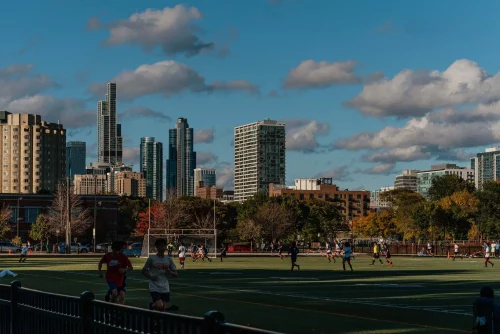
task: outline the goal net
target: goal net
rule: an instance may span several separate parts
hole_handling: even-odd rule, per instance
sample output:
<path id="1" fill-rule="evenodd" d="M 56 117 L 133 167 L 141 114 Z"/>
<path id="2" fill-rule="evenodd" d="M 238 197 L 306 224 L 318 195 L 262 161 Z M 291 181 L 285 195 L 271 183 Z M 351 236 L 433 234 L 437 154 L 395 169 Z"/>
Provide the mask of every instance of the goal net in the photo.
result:
<path id="1" fill-rule="evenodd" d="M 141 257 L 147 257 L 152 254 L 156 254 L 155 243 L 157 239 L 164 239 L 167 241 L 167 245 L 172 243 L 173 247 L 172 255 L 177 256 L 179 247 L 182 243 L 186 248 L 188 255 L 191 251 L 191 245 L 204 245 L 207 249 L 210 257 L 216 257 L 217 251 L 216 242 L 217 244 L 217 232 L 213 229 L 149 229 L 147 234 L 145 234 L 142 246 Z"/>

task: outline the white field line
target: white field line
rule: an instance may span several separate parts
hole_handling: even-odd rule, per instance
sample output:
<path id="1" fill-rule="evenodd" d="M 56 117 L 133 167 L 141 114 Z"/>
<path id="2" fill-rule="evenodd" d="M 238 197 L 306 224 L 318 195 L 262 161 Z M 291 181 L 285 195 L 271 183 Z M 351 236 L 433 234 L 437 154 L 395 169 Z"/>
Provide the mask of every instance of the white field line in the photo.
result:
<path id="1" fill-rule="evenodd" d="M 330 298 L 296 294 L 271 292 L 272 291 L 267 291 L 251 289 L 241 289 L 210 285 L 205 285 L 182 283 L 168 281 L 170 285 L 178 286 L 193 287 L 216 290 L 223 291 L 268 295 L 280 297 L 286 297 L 310 300 L 355 304 L 400 309 L 407 309 L 452 314 L 468 316 L 472 316 L 472 313 L 461 310 L 448 310 L 436 309 L 422 308 L 419 306 L 411 306 L 387 304 L 365 301 L 358 301 L 353 299 L 341 298 Z M 65 273 L 69 273 L 81 275 L 91 276 L 95 277 L 95 275 L 69 271 L 59 271 Z M 131 277 L 127 277 L 127 280 L 130 280 L 142 282 L 148 282 L 148 280 Z"/>

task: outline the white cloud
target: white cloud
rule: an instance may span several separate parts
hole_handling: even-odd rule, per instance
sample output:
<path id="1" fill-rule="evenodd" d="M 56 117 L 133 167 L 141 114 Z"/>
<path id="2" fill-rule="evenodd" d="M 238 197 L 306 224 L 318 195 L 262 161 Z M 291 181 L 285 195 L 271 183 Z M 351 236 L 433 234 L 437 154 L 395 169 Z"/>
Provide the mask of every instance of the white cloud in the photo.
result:
<path id="1" fill-rule="evenodd" d="M 126 147 L 124 148 L 123 149 L 123 156 L 122 158 L 124 163 L 128 165 L 137 165 L 139 164 L 140 156 L 140 151 L 139 147 Z"/>
<path id="2" fill-rule="evenodd" d="M 388 175 L 393 173 L 393 168 L 394 170 L 395 164 L 393 163 L 383 163 L 385 164 L 380 164 L 372 166 L 372 167 L 362 171 L 363 173 L 370 174 L 383 174 Z"/>
<path id="3" fill-rule="evenodd" d="M 202 19 L 202 13 L 195 7 L 187 7 L 183 5 L 178 5 L 172 8 L 166 7 L 161 10 L 148 9 L 143 12 L 131 15 L 128 19 L 112 22 L 108 24 L 100 23 L 97 18 L 91 18 L 87 24 L 87 28 L 91 30 L 102 29 L 108 30 L 110 35 L 102 44 L 110 46 L 125 44 L 140 45 L 147 53 L 160 46 L 166 55 L 172 55 L 180 53 L 190 56 L 198 54 L 203 51 L 212 49 L 215 46 L 213 42 L 203 42 L 199 36 L 201 29 L 195 24 Z"/>
<path id="4" fill-rule="evenodd" d="M 284 83 L 283 87 L 289 89 L 295 89 L 318 88 L 328 87 L 337 84 L 350 84 L 359 82 L 362 80 L 355 74 L 355 69 L 357 62 L 352 60 L 343 62 L 329 62 L 325 61 L 317 62 L 313 60 L 304 60 L 297 67 L 289 71 Z"/>
<path id="5" fill-rule="evenodd" d="M 204 143 L 212 143 L 214 139 L 215 129 L 199 129 L 194 132 L 194 139 L 193 139 L 195 144 Z"/>
<path id="6" fill-rule="evenodd" d="M 228 82 L 216 81 L 207 86 L 209 90 L 220 91 L 245 91 L 251 94 L 255 94 L 259 92 L 259 87 L 245 80 L 234 80 Z"/>
<path id="7" fill-rule="evenodd" d="M 26 74 L 30 72 L 34 67 L 34 65 L 30 64 L 12 64 L 5 68 L 1 69 L 0 70 L 0 79 L 9 77 L 20 74 Z"/>
<path id="8" fill-rule="evenodd" d="M 437 108 L 456 106 L 471 103 L 486 103 L 500 99 L 500 74 L 490 75 L 475 62 L 465 59 L 454 61 L 444 72 L 434 71 L 422 71 L 404 70 L 400 72 L 392 79 L 387 78 L 366 84 L 360 94 L 344 104 L 358 109 L 365 115 L 377 117 L 388 116 L 404 117 L 421 116 Z"/>
<path id="9" fill-rule="evenodd" d="M 96 112 L 93 110 L 86 110 L 84 101 L 82 100 L 67 98 L 69 99 L 58 99 L 48 95 L 34 95 L 12 101 L 4 107 L 5 109 L 11 112 L 18 113 L 23 113 L 38 114 L 42 116 L 44 121 L 52 122 L 56 122 L 60 121 L 66 129 L 86 127 L 96 125 Z"/>
<path id="10" fill-rule="evenodd" d="M 166 97 L 181 93 L 185 91 L 200 92 L 229 91 L 248 91 L 252 85 L 243 80 L 230 81 L 225 83 L 219 82 L 208 84 L 205 83 L 205 78 L 193 69 L 186 65 L 172 60 L 158 62 L 153 64 L 145 64 L 140 66 L 134 70 L 125 70 L 121 73 L 110 80 L 112 82 L 116 82 L 118 87 L 118 97 L 127 100 L 132 100 L 146 95 L 161 94 Z M 97 96 L 103 96 L 106 91 L 106 83 L 99 84 L 95 83 L 90 85 L 88 91 Z"/>
<path id="11" fill-rule="evenodd" d="M 118 115 L 119 119 L 130 117 L 131 118 L 137 118 L 142 117 L 153 118 L 169 122 L 173 119 L 161 112 L 153 110 L 153 109 L 147 107 L 135 106 L 130 108 L 126 109 Z"/>
<path id="12" fill-rule="evenodd" d="M 323 136 L 328 134 L 330 130 L 329 124 L 319 122 L 315 120 L 310 121 L 306 119 L 292 119 L 283 121 L 286 125 L 287 132 L 286 141 L 286 149 L 292 151 L 299 151 L 307 153 L 313 152 L 321 146 L 317 141 L 317 136 Z"/>
<path id="13" fill-rule="evenodd" d="M 212 164 L 216 162 L 217 162 L 218 158 L 216 155 L 211 152 L 196 152 L 197 167 L 201 167 L 204 165 Z"/>
<path id="14" fill-rule="evenodd" d="M 350 176 L 350 171 L 349 171 L 347 166 L 339 166 L 341 167 L 336 167 L 326 171 L 321 172 L 315 175 L 315 177 L 322 178 L 332 178 L 333 180 L 344 181 L 348 181 L 352 180 Z"/>
<path id="15" fill-rule="evenodd" d="M 423 151 L 422 147 L 418 146 L 411 146 L 409 147 L 401 148 L 397 148 L 386 151 L 381 151 L 373 153 L 364 157 L 364 160 L 372 162 L 389 163 L 393 163 L 399 161 L 410 161 L 423 160 L 431 158 L 432 153 L 428 151 L 427 152 Z"/>
<path id="16" fill-rule="evenodd" d="M 221 187 L 225 189 L 230 189 L 234 187 L 234 169 L 231 164 L 221 164 L 217 166 L 216 175 L 217 180 L 216 182 L 218 187 Z"/>

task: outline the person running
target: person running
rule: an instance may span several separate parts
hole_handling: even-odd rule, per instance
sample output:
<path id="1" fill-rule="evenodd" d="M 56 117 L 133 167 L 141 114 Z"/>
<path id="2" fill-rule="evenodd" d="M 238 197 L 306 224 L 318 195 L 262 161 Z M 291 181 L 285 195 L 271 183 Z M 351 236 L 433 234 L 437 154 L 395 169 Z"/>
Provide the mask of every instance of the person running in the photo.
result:
<path id="1" fill-rule="evenodd" d="M 283 256 L 282 252 L 283 244 L 282 246 L 281 241 L 278 241 L 277 248 L 278 254 L 281 260 L 283 261 L 284 259 L 284 254 Z"/>
<path id="2" fill-rule="evenodd" d="M 351 270 L 352 271 L 353 271 L 352 264 L 351 266 L 351 261 L 352 249 L 349 242 L 345 242 L 343 249 L 343 268 L 344 272 L 346 270 L 345 265 L 346 261 L 347 262 Z"/>
<path id="3" fill-rule="evenodd" d="M 455 258 L 458 256 L 460 256 L 463 261 L 463 256 L 460 255 L 459 251 L 459 247 L 457 243 L 455 243 L 454 246 L 454 252 L 453 261 L 455 261 Z"/>
<path id="4" fill-rule="evenodd" d="M 167 305 L 170 301 L 170 291 L 168 277 L 175 278 L 179 276 L 174 262 L 165 252 L 167 244 L 165 239 L 156 239 L 155 246 L 157 250 L 157 254 L 149 256 L 142 270 L 142 274 L 149 279 L 149 289 L 152 299 L 152 307 L 154 310 L 163 312 L 167 309 Z"/>
<path id="5" fill-rule="evenodd" d="M 126 279 L 126 271 L 123 275 L 123 282 L 122 284 L 118 289 L 119 300 L 121 304 L 124 304 L 124 300 L 126 291 L 127 290 Z M 110 302 L 112 293 L 112 289 L 108 289 L 108 291 L 105 297 L 105 302 Z M 127 259 L 127 266 L 128 270 L 133 270 L 133 267 L 130 261 L 126 255 L 125 256 Z M 123 255 L 123 251 L 128 248 L 127 247 L 127 243 L 124 241 L 122 241 L 121 244 L 122 245 L 121 252 Z"/>
<path id="6" fill-rule="evenodd" d="M 288 254 L 291 255 L 291 262 L 292 264 L 291 271 L 293 271 L 295 266 L 296 267 L 300 270 L 300 265 L 297 264 L 297 258 L 299 251 L 300 250 L 296 247 L 296 243 L 294 242 L 293 242 L 290 249 L 289 248 Z"/>
<path id="7" fill-rule="evenodd" d="M 181 265 L 181 269 L 184 269 L 186 254 L 186 248 L 182 242 L 181 243 L 178 250 L 178 255 L 179 261 Z"/>
<path id="8" fill-rule="evenodd" d="M 197 247 L 193 242 L 191 245 L 191 256 L 193 260 L 193 262 L 197 260 Z"/>
<path id="9" fill-rule="evenodd" d="M 171 258 L 172 254 L 172 253 L 174 249 L 174 245 L 170 242 L 167 246 L 168 257 L 169 255 Z"/>
<path id="10" fill-rule="evenodd" d="M 202 259 L 203 263 L 206 257 L 209 262 L 212 262 L 212 260 L 208 255 L 208 250 L 206 246 L 207 245 L 201 245 Z"/>
<path id="11" fill-rule="evenodd" d="M 380 247 L 378 243 L 377 242 L 373 242 L 373 255 L 372 264 L 370 265 L 374 265 L 375 261 L 378 259 L 381 265 L 383 265 L 383 262 L 381 258 L 380 260 Z"/>
<path id="12" fill-rule="evenodd" d="M 19 260 L 18 262 L 20 263 L 22 262 L 24 263 L 26 261 L 28 252 L 29 250 L 28 246 L 25 244 L 22 248 Z"/>
<path id="13" fill-rule="evenodd" d="M 308 248 L 307 255 L 309 255 L 309 253 L 313 253 L 314 252 L 312 248 L 312 244 L 311 241 L 308 241 Z"/>
<path id="14" fill-rule="evenodd" d="M 489 260 L 491 255 L 491 245 L 488 241 L 485 251 L 485 256 L 484 254 L 485 263 L 485 267 L 489 266 L 486 264 L 490 263 L 493 268 L 494 264 Z"/>
<path id="15" fill-rule="evenodd" d="M 226 258 L 227 260 L 227 246 L 225 244 L 221 244 L 220 257 L 220 261 L 223 262 L 223 258 Z"/>
<path id="16" fill-rule="evenodd" d="M 382 250 L 385 255 L 385 259 L 390 267 L 393 267 L 394 265 L 391 259 L 391 256 L 389 247 L 384 243 L 383 245 L 383 249 Z"/>
<path id="17" fill-rule="evenodd" d="M 327 242 L 327 258 L 329 263 L 331 263 L 332 258 L 335 264 L 336 261 L 333 255 L 332 245 L 331 242 Z"/>
<path id="18" fill-rule="evenodd" d="M 123 245 L 121 242 L 116 241 L 112 243 L 112 252 L 105 254 L 101 259 L 98 265 L 98 269 L 99 277 L 102 278 L 102 266 L 105 262 L 107 266 L 106 273 L 106 280 L 108 284 L 109 290 L 111 290 L 111 296 L 110 301 L 113 303 L 117 303 L 120 294 L 120 302 L 123 303 L 125 291 L 123 289 L 123 282 L 126 272 L 131 269 L 127 266 L 130 262 L 126 256 L 122 253 Z"/>

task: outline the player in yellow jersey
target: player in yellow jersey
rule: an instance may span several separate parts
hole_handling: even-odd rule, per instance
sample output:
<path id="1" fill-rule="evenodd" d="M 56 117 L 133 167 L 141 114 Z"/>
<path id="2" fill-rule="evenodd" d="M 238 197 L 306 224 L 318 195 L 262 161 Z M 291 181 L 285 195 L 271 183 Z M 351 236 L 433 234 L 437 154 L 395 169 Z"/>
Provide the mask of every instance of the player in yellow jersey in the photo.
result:
<path id="1" fill-rule="evenodd" d="M 370 265 L 374 265 L 374 264 L 377 259 L 379 260 L 381 265 L 383 265 L 383 262 L 381 258 L 380 260 L 380 247 L 378 243 L 376 242 L 374 242 L 373 245 L 373 255 L 372 264 Z"/>

